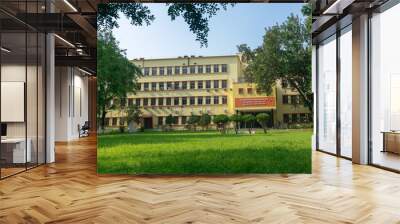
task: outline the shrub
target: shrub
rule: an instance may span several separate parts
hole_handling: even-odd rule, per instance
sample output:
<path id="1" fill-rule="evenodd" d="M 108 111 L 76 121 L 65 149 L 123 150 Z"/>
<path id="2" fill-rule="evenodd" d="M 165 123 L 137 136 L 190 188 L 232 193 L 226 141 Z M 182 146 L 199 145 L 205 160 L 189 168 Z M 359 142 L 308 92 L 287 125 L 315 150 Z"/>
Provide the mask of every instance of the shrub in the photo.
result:
<path id="1" fill-rule="evenodd" d="M 256 117 L 254 115 L 250 114 L 245 114 L 247 115 L 243 115 L 243 121 L 245 122 L 247 129 L 248 127 L 249 133 L 250 134 L 251 134 L 254 123 L 256 121 Z"/>
<path id="2" fill-rule="evenodd" d="M 231 115 L 229 119 L 232 122 L 234 122 L 234 125 L 235 133 L 238 134 L 238 126 L 243 120 L 242 116 L 239 114 L 233 114 L 235 115 Z"/>
<path id="3" fill-rule="evenodd" d="M 217 123 L 217 128 L 220 132 L 224 134 L 225 132 L 226 134 L 226 125 L 229 121 L 229 117 L 227 115 L 221 114 L 223 115 L 216 115 L 213 120 L 216 125 Z"/>
<path id="4" fill-rule="evenodd" d="M 202 126 L 204 131 L 204 129 L 208 129 L 208 127 L 211 122 L 211 116 L 207 114 L 202 114 L 198 122 L 200 126 Z"/>
<path id="5" fill-rule="evenodd" d="M 264 133 L 266 133 L 267 123 L 269 119 L 269 114 L 265 113 L 260 113 L 256 115 L 256 119 L 258 123 L 262 126 Z"/>
<path id="6" fill-rule="evenodd" d="M 195 132 L 196 130 L 196 126 L 198 123 L 200 118 L 198 117 L 200 116 L 192 115 L 191 115 L 187 121 L 187 123 L 191 129 L 192 128 Z"/>

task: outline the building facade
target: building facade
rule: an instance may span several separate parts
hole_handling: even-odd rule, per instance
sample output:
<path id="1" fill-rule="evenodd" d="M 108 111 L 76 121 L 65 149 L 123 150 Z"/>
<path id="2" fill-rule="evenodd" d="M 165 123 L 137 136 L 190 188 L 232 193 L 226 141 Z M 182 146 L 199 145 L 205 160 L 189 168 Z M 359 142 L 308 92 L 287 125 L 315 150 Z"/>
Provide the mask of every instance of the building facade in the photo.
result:
<path id="1" fill-rule="evenodd" d="M 241 55 L 229 55 L 225 56 L 211 56 L 203 57 L 187 56 L 175 58 L 151 59 L 138 59 L 131 61 L 142 69 L 143 76 L 139 79 L 140 89 L 134 94 L 128 95 L 125 101 L 126 107 L 134 104 L 140 106 L 143 118 L 143 124 L 145 129 L 162 128 L 166 123 L 166 117 L 172 115 L 175 119 L 175 128 L 184 128 L 188 118 L 193 115 L 209 114 L 211 116 L 222 114 L 231 115 L 237 113 L 243 114 L 248 113 L 256 114 L 262 112 L 269 113 L 271 118 L 269 125 L 276 127 L 285 127 L 294 123 L 308 123 L 312 120 L 309 110 L 301 104 L 299 94 L 289 86 L 277 82 L 271 93 L 267 95 L 257 91 L 256 84 L 244 82 L 244 64 L 241 59 Z M 107 113 L 106 125 L 116 127 L 127 124 L 124 120 L 125 114 L 118 109 Z"/>

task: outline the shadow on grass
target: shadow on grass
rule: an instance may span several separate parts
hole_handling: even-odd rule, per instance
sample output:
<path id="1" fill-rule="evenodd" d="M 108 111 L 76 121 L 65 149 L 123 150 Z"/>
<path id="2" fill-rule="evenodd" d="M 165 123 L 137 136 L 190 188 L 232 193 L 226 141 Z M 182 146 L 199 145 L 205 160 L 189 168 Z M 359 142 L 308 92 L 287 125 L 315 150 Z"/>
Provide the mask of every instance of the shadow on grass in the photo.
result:
<path id="1" fill-rule="evenodd" d="M 98 172 L 103 174 L 107 173 L 122 174 L 167 174 L 171 175 L 182 174 L 224 174 L 263 173 L 311 173 L 311 151 L 307 148 L 292 150 L 282 147 L 277 147 L 271 148 L 267 147 L 259 149 L 247 148 L 224 150 L 213 149 L 180 151 L 164 151 L 150 152 L 146 154 L 140 154 L 140 156 L 133 156 L 130 158 L 116 156 L 112 157 L 100 156 L 98 160 Z"/>

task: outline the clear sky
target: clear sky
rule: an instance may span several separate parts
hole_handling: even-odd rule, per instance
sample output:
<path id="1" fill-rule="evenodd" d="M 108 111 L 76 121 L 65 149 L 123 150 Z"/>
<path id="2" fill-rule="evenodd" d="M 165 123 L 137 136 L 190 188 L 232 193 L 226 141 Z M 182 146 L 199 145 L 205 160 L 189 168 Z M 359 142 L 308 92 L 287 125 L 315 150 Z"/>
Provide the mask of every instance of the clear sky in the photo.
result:
<path id="1" fill-rule="evenodd" d="M 206 56 L 209 55 L 225 55 L 237 53 L 237 45 L 245 43 L 253 48 L 262 44 L 262 38 L 265 33 L 265 28 L 284 21 L 291 13 L 302 16 L 301 11 L 302 4 L 250 3 L 243 3 L 228 7 L 226 11 L 219 11 L 217 15 L 213 16 L 209 21 L 208 47 L 200 47 L 200 42 L 196 41 L 195 37 L 181 16 L 173 22 L 167 14 L 167 6 L 162 3 L 151 3 L 147 4 L 156 19 L 148 26 L 132 26 L 123 14 L 119 22 L 120 28 L 113 30 L 114 35 L 120 43 L 120 47 L 127 50 L 127 55 L 128 59 L 141 58 L 155 58 L 176 57 L 186 55 Z"/>

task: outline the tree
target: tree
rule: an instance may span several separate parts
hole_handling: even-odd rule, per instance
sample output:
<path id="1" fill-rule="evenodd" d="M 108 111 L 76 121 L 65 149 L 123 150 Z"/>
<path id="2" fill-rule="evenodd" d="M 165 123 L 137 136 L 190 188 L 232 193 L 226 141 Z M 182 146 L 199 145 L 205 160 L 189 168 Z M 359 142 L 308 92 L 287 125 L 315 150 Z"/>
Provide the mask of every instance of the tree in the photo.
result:
<path id="1" fill-rule="evenodd" d="M 256 119 L 257 121 L 262 127 L 264 131 L 264 133 L 267 133 L 266 127 L 267 129 L 267 123 L 269 119 L 269 114 L 265 113 L 260 113 L 256 115 Z"/>
<path id="2" fill-rule="evenodd" d="M 226 132 L 226 125 L 229 121 L 229 117 L 226 115 L 222 114 L 220 115 L 216 115 L 213 120 L 216 125 L 217 123 L 217 128 L 221 133 L 225 134 Z"/>
<path id="3" fill-rule="evenodd" d="M 118 43 L 112 35 L 111 33 L 107 32 L 103 33 L 99 32 L 97 48 L 97 69 L 98 73 L 97 80 L 97 116 L 100 122 L 101 129 L 104 129 L 106 115 L 109 110 L 114 109 L 119 105 L 110 103 L 114 100 L 118 101 L 122 98 L 125 98 L 128 93 L 135 93 L 138 88 L 137 79 L 141 74 L 141 70 L 128 60 L 124 52 L 118 47 Z"/>
<path id="4" fill-rule="evenodd" d="M 126 119 L 128 123 L 129 131 L 132 131 L 132 123 L 136 123 L 139 128 L 142 126 L 142 114 L 140 108 L 136 105 L 132 105 L 128 107 L 127 106 L 126 113 Z"/>
<path id="5" fill-rule="evenodd" d="M 254 115 L 250 114 L 245 114 L 247 115 L 243 115 L 243 121 L 245 122 L 247 129 L 248 127 L 249 134 L 253 133 L 252 132 L 252 130 L 255 120 L 256 122 L 256 117 Z"/>
<path id="6" fill-rule="evenodd" d="M 208 22 L 211 17 L 221 10 L 226 10 L 228 5 L 234 5 L 231 3 L 167 3 L 168 9 L 168 14 L 173 21 L 178 17 L 182 16 L 184 20 L 189 26 L 190 31 L 196 35 L 196 40 L 200 42 L 201 46 L 207 46 L 207 40 L 209 29 Z M 98 7 L 98 13 L 97 20 L 99 29 L 104 29 L 111 30 L 114 28 L 119 26 L 117 21 L 120 17 L 120 12 L 129 19 L 131 24 L 135 26 L 150 25 L 155 19 L 154 15 L 152 15 L 149 7 L 140 3 L 110 3 L 108 4 L 100 4 Z"/>
<path id="7" fill-rule="evenodd" d="M 234 129 L 236 134 L 238 134 L 238 127 L 243 120 L 241 115 L 239 114 L 234 114 L 230 116 L 229 120 L 234 123 Z"/>
<path id="8" fill-rule="evenodd" d="M 172 125 L 175 124 L 175 119 L 171 114 L 167 116 L 166 119 L 166 123 L 169 127 L 170 130 L 172 130 Z"/>
<path id="9" fill-rule="evenodd" d="M 208 129 L 208 127 L 211 122 L 211 116 L 207 114 L 202 114 L 200 117 L 199 122 L 198 122 L 201 127 L 202 125 L 203 130 L 206 129 Z"/>
<path id="10" fill-rule="evenodd" d="M 194 130 L 195 132 L 196 130 L 196 126 L 198 123 L 200 119 L 199 116 L 193 115 L 191 115 L 188 120 L 187 123 L 189 124 L 190 128 Z"/>
<path id="11" fill-rule="evenodd" d="M 249 49 L 246 44 L 238 46 L 238 50 L 244 55 L 251 55 L 246 57 L 248 66 L 245 70 L 246 79 L 256 81 L 258 89 L 266 93 L 270 93 L 275 83 L 279 80 L 288 83 L 298 91 L 305 105 L 312 111 L 313 109 L 313 97 L 311 89 L 311 29 L 309 17 L 303 22 L 299 17 L 292 14 L 288 17 L 284 23 L 275 25 L 266 29 L 266 32 L 263 38 L 263 42 L 261 46 L 253 50 Z M 302 9 L 303 13 L 310 13 L 309 4 Z"/>

